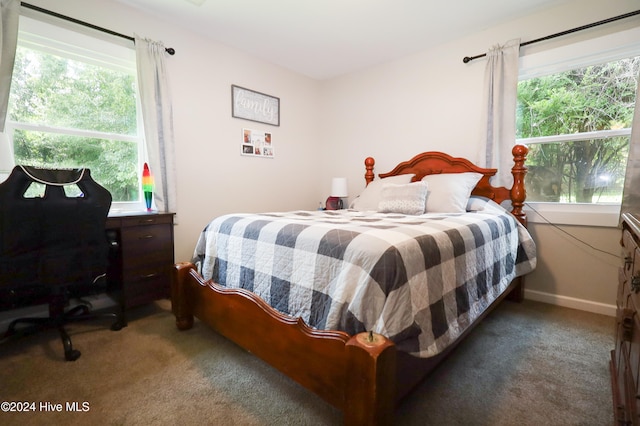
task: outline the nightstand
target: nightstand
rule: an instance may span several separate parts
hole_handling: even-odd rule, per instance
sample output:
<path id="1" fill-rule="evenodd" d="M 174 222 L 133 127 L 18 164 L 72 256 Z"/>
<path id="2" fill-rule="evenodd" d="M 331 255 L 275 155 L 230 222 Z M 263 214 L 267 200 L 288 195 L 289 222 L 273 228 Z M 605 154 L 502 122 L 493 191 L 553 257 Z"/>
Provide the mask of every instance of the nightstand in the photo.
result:
<path id="1" fill-rule="evenodd" d="M 150 213 L 143 212 L 112 215 L 108 217 L 106 226 L 108 238 L 112 245 L 108 273 L 109 290 L 120 300 L 125 310 L 130 308 L 170 296 L 170 287 L 171 273 L 174 262 L 174 250 L 173 213 Z"/>

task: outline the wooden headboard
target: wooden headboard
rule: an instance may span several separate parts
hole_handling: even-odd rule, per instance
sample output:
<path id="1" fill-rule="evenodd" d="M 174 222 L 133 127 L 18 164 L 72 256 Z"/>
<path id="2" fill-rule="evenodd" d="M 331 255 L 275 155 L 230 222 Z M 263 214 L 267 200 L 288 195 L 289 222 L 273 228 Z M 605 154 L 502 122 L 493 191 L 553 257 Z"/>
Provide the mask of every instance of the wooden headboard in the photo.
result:
<path id="1" fill-rule="evenodd" d="M 407 161 L 398 164 L 392 171 L 377 175 L 381 178 L 403 174 L 416 174 L 412 181 L 418 181 L 428 174 L 453 173 L 474 172 L 484 174 L 472 192 L 473 195 L 484 196 L 498 203 L 507 200 L 511 201 L 512 208 L 511 212 L 523 225 L 527 225 L 526 213 L 522 209 L 526 196 L 524 181 L 527 170 L 525 163 L 528 148 L 523 145 L 516 145 L 512 150 L 514 164 L 511 170 L 514 180 L 512 188 L 491 186 L 490 179 L 496 174 L 497 170 L 478 167 L 466 159 L 453 157 L 445 153 L 432 151 L 419 154 Z M 376 161 L 369 156 L 365 161 L 365 178 L 367 186 L 375 177 L 373 170 Z"/>

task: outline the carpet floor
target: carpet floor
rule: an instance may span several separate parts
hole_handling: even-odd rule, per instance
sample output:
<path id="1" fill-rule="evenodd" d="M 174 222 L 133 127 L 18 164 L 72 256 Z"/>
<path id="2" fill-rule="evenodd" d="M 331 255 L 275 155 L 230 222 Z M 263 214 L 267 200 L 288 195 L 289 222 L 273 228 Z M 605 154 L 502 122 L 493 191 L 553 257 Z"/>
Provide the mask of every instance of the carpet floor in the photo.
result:
<path id="1" fill-rule="evenodd" d="M 74 324 L 68 328 L 75 348 L 83 352 L 76 362 L 65 362 L 61 343 L 56 330 L 51 330 L 0 345 L 0 401 L 19 402 L 31 411 L 15 412 L 0 411 L 1 425 L 338 425 L 342 422 L 341 413 L 297 384 L 198 322 L 193 329 L 181 332 L 176 329 L 168 300 L 163 300 L 128 312 L 129 326 L 117 332 L 110 331 L 107 323 Z M 610 350 L 614 347 L 614 318 L 530 301 L 520 304 L 505 302 L 484 320 L 471 334 L 397 409 L 395 423 L 401 425 L 608 425 L 613 423 L 608 363 Z"/>

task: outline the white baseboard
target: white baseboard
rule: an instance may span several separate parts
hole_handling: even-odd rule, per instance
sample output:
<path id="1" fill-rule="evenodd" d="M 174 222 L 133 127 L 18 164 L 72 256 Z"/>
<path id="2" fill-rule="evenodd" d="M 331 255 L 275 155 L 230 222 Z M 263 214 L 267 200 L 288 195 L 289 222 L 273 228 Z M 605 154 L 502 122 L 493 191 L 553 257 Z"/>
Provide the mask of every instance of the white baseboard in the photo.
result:
<path id="1" fill-rule="evenodd" d="M 525 287 L 525 299 L 542 302 L 564 307 L 615 317 L 616 315 L 616 306 L 580 299 L 564 296 L 541 292 L 532 290 L 527 290 Z"/>

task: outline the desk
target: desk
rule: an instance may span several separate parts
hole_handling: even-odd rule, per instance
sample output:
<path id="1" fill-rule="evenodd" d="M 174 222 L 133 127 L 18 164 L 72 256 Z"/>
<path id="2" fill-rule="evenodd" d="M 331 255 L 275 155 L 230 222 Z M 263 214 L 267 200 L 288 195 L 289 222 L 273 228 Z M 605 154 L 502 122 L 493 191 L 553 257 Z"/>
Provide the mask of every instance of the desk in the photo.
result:
<path id="1" fill-rule="evenodd" d="M 174 250 L 173 213 L 162 213 L 131 212 L 127 213 L 110 214 L 106 223 L 107 235 L 112 245 L 109 266 L 107 274 L 110 291 L 121 301 L 123 308 L 127 309 L 159 299 L 169 297 L 171 273 L 174 262 Z"/>

